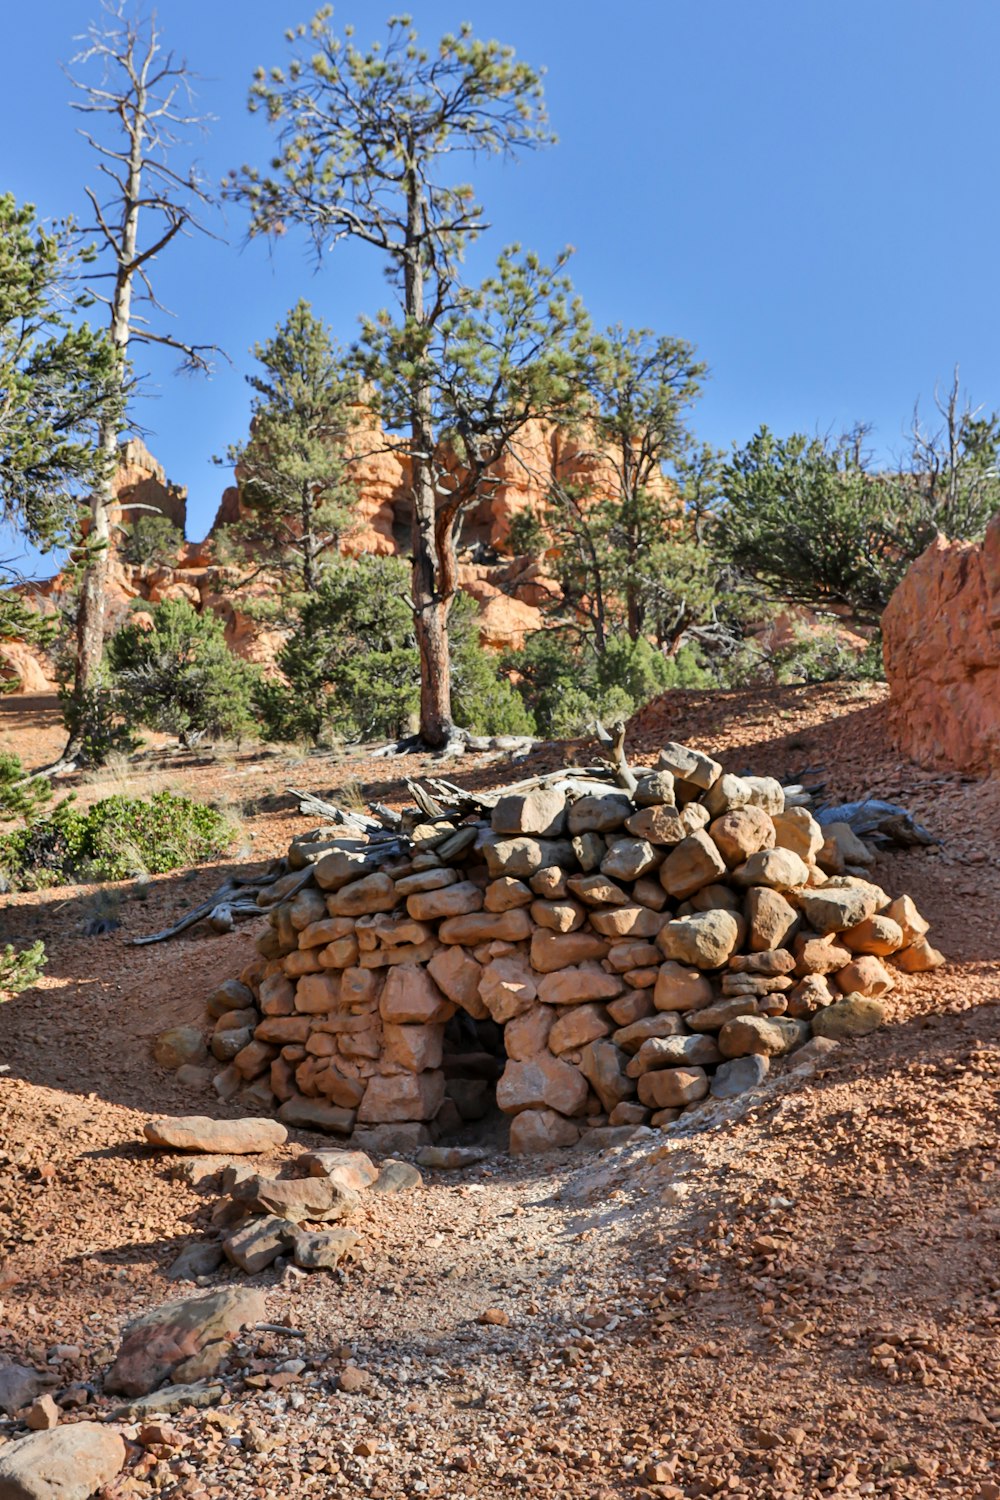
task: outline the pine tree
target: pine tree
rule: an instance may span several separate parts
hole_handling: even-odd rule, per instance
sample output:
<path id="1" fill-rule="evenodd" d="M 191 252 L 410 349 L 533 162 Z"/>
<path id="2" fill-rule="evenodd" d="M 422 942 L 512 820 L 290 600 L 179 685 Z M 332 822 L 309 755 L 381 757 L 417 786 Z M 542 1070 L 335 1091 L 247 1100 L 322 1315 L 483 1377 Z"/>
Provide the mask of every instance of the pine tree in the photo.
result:
<path id="1" fill-rule="evenodd" d="M 516 154 L 549 141 L 539 74 L 498 42 L 475 40 L 468 25 L 430 50 L 422 48 L 407 16 L 390 19 L 386 41 L 362 52 L 349 29 L 342 40 L 332 32 L 328 5 L 290 37 L 297 46 L 288 69 L 260 70 L 251 92 L 250 109 L 262 109 L 278 132 L 278 150 L 268 173 L 245 167 L 231 175 L 229 194 L 248 203 L 252 234 L 281 233 L 291 224 L 306 228 L 320 252 L 347 238 L 371 246 L 382 258 L 400 299 L 399 317 L 374 319 L 368 326 L 366 369 L 381 391 L 389 431 L 411 465 L 413 508 L 412 604 L 421 665 L 420 730 L 428 745 L 443 746 L 453 731 L 447 619 L 455 596 L 455 540 L 462 515 L 477 495 L 480 482 L 530 416 L 560 410 L 571 389 L 558 379 L 561 349 L 570 330 L 569 306 L 536 261 L 505 256 L 495 277 L 477 293 L 464 293 L 460 277 L 461 256 L 487 225 L 468 185 L 449 177 L 458 159 Z M 451 434 L 460 442 L 459 462 L 447 463 L 443 442 Z"/>
<path id="2" fill-rule="evenodd" d="M 291 585 L 309 594 L 316 589 L 324 565 L 338 555 L 339 540 L 350 527 L 357 493 L 349 478 L 349 462 L 345 449 L 357 406 L 358 379 L 348 369 L 327 325 L 314 315 L 308 302 L 300 300 L 267 343 L 255 345 L 251 351 L 263 370 L 246 378 L 254 393 L 249 441 L 230 446 L 226 460 L 237 469 L 243 517 L 230 531 L 242 553 L 258 564 L 243 584 L 263 570 L 286 574 Z"/>

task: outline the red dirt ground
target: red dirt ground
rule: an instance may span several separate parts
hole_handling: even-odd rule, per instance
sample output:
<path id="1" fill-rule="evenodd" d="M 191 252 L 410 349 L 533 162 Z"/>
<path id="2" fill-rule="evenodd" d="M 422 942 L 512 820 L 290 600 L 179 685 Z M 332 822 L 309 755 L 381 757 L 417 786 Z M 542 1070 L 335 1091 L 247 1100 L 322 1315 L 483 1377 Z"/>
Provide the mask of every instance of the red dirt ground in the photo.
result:
<path id="1" fill-rule="evenodd" d="M 885 738 L 883 690 L 834 687 L 669 696 L 639 717 L 628 743 L 638 761 L 670 737 L 712 749 L 730 769 L 822 779 L 837 799 L 872 793 L 904 803 L 943 843 L 881 858 L 876 877 L 894 895 L 908 890 L 929 920 L 949 967 L 899 984 L 883 1031 L 841 1047 L 814 1078 L 785 1077 L 751 1112 L 594 1158 L 576 1152 L 526 1163 L 498 1154 L 460 1177 L 431 1172 L 419 1193 L 363 1206 L 363 1259 L 346 1273 L 256 1278 L 269 1292 L 269 1316 L 306 1336 L 251 1332 L 234 1350 L 223 1404 L 166 1419 L 173 1433 L 165 1447 L 143 1447 L 129 1423 L 130 1463 L 109 1497 L 500 1497 L 605 1500 L 615 1497 L 1000 1497 L 1000 1037 L 1000 783 L 921 771 L 900 758 Z M 111 888 L 64 888 L 6 898 L 0 941 L 43 936 L 51 961 L 41 982 L 0 1009 L 0 1245 L 0 1354 L 49 1372 L 56 1391 L 77 1380 L 99 1382 L 85 1414 L 109 1411 L 98 1385 L 125 1320 L 179 1292 L 162 1274 L 183 1243 L 205 1225 L 212 1201 L 170 1176 L 170 1160 L 141 1145 L 141 1121 L 151 1113 L 239 1112 L 184 1091 L 149 1059 L 150 1039 L 167 1025 L 198 1017 L 208 988 L 242 968 L 255 926 L 219 937 L 198 930 L 162 947 L 129 948 L 128 938 L 160 927 L 215 888 L 227 865 Z M 358 781 L 367 796 L 402 803 L 401 775 L 442 774 L 468 786 L 512 779 L 504 762 L 277 755 L 177 756 L 160 747 L 123 773 L 136 793 L 169 785 L 240 809 L 251 859 L 270 859 L 307 823 L 294 812 L 287 785 L 327 792 Z M 0 744 L 39 764 L 59 750 L 58 716 L 50 700 L 0 702 Z M 121 774 L 66 784 L 86 802 L 120 788 Z M 336 1378 L 349 1354 L 371 1379 L 363 1391 L 342 1392 Z M 112 910 L 122 925 L 102 938 L 81 935 L 85 919 Z M 517 773 L 559 764 L 561 750 L 543 749 Z M 508 1314 L 506 1326 L 475 1321 L 489 1307 Z"/>

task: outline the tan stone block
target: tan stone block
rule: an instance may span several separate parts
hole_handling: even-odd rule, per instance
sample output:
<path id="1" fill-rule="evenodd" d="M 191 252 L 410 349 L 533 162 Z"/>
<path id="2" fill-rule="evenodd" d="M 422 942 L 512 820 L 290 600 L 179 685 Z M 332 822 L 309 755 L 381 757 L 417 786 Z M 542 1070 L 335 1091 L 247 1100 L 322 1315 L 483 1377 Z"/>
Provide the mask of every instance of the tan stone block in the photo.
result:
<path id="1" fill-rule="evenodd" d="M 423 944 L 434 937 L 434 929 L 408 915 L 399 917 L 385 912 L 359 918 L 355 926 L 360 946 L 368 952 L 379 946 L 392 947 Z"/>
<path id="2" fill-rule="evenodd" d="M 411 917 L 422 922 L 434 921 L 481 911 L 483 906 L 483 890 L 470 881 L 462 881 L 456 884 L 437 890 L 412 895 L 406 899 L 406 909 Z"/>
<path id="3" fill-rule="evenodd" d="M 612 1036 L 613 1043 L 625 1053 L 630 1055 L 636 1053 L 645 1042 L 651 1038 L 660 1038 L 684 1035 L 684 1023 L 679 1014 L 671 1012 L 661 1012 L 636 1020 L 615 1030 Z"/>
<path id="4" fill-rule="evenodd" d="M 558 1012 L 546 1005 L 531 1002 L 525 1010 L 507 1022 L 504 1033 L 504 1044 L 508 1057 L 516 1061 L 528 1061 L 545 1051 L 549 1034 L 558 1017 Z"/>
<path id="5" fill-rule="evenodd" d="M 365 1085 L 358 1080 L 347 1076 L 343 1070 L 328 1061 L 324 1066 L 318 1066 L 313 1073 L 313 1085 L 320 1096 L 345 1109 L 354 1109 L 359 1105 L 366 1091 Z"/>
<path id="6" fill-rule="evenodd" d="M 428 962 L 428 970 L 434 981 L 445 996 L 475 1019 L 485 1019 L 489 1013 L 479 994 L 479 986 L 482 974 L 482 966 L 460 945 L 452 945 L 438 950 Z"/>
<path id="7" fill-rule="evenodd" d="M 927 933 L 930 925 L 921 915 L 911 897 L 904 895 L 894 900 L 885 908 L 883 915 L 897 923 L 901 929 L 905 946 L 910 946 Z"/>
<path id="8" fill-rule="evenodd" d="M 344 1058 L 377 1060 L 381 1055 L 382 1049 L 380 1035 L 373 1027 L 356 1034 L 341 1034 L 338 1039 L 340 1053 Z"/>
<path id="9" fill-rule="evenodd" d="M 643 876 L 633 884 L 632 895 L 635 902 L 648 907 L 655 911 L 659 912 L 663 910 L 667 903 L 667 895 L 657 879 L 650 876 Z"/>
<path id="10" fill-rule="evenodd" d="M 904 934 L 900 924 L 884 914 L 876 914 L 865 921 L 843 932 L 840 938 L 844 945 L 855 953 L 888 956 L 904 947 Z"/>
<path id="11" fill-rule="evenodd" d="M 321 1015 L 331 1012 L 337 1008 L 340 1003 L 340 983 L 337 975 L 325 972 L 303 976 L 299 981 L 295 993 L 295 1007 L 298 1014 L 313 1015 Z"/>
<path id="12" fill-rule="evenodd" d="M 663 861 L 664 849 L 643 839 L 628 837 L 612 839 L 600 865 L 601 873 L 613 879 L 631 882 L 656 870 Z"/>
<path id="13" fill-rule="evenodd" d="M 675 806 L 666 804 L 645 807 L 627 818 L 625 825 L 631 834 L 652 844 L 663 846 L 676 845 L 684 839 L 686 833 L 679 814 Z"/>
<path id="14" fill-rule="evenodd" d="M 309 1015 L 299 1015 L 291 1017 L 267 1017 L 258 1025 L 255 1035 L 258 1041 L 281 1045 L 288 1043 L 305 1043 L 310 1032 L 311 1024 Z"/>
<path id="15" fill-rule="evenodd" d="M 685 839 L 674 848 L 660 867 L 659 878 L 664 890 L 675 899 L 683 899 L 726 873 L 726 863 L 707 832 L 700 830 Z"/>
<path id="16" fill-rule="evenodd" d="M 754 952 L 784 947 L 801 925 L 800 916 L 793 906 L 778 892 L 765 887 L 754 887 L 748 891 L 745 901 L 745 913 L 749 928 L 749 946 Z"/>
<path id="17" fill-rule="evenodd" d="M 365 1094 L 358 1110 L 358 1123 L 392 1123 L 404 1121 L 426 1121 L 434 1118 L 445 1096 L 444 1074 L 438 1070 L 418 1073 L 403 1072 L 390 1077 L 374 1076 L 369 1080 Z"/>
<path id="18" fill-rule="evenodd" d="M 631 969 L 654 966 L 658 969 L 663 959 L 655 944 L 645 941 L 628 940 L 620 943 L 614 943 L 608 955 L 607 961 L 615 972 L 624 973 Z"/>
<path id="19" fill-rule="evenodd" d="M 357 966 L 342 970 L 339 982 L 340 1004 L 355 1008 L 374 1004 L 379 997 L 384 980 L 382 975 Z"/>
<path id="20" fill-rule="evenodd" d="M 810 869 L 800 857 L 789 849 L 774 848 L 751 855 L 744 863 L 733 870 L 732 879 L 736 884 L 745 888 L 751 886 L 763 886 L 780 891 L 795 891 L 809 883 Z"/>
<path id="21" fill-rule="evenodd" d="M 529 1009 L 538 996 L 537 977 L 522 952 L 509 956 L 492 959 L 482 970 L 479 983 L 479 996 L 491 1018 L 500 1024 L 509 1022 Z"/>
<path id="22" fill-rule="evenodd" d="M 397 896 L 404 901 L 411 895 L 440 889 L 455 884 L 459 878 L 456 871 L 449 867 L 439 867 L 422 870 L 395 880 Z"/>
<path id="23" fill-rule="evenodd" d="M 603 874 L 573 875 L 567 879 L 566 884 L 569 891 L 589 907 L 623 906 L 629 904 L 629 896 L 623 888 Z"/>
<path id="24" fill-rule="evenodd" d="M 755 1015 L 743 1015 L 727 1022 L 719 1031 L 718 1046 L 723 1056 L 728 1059 L 750 1055 L 777 1056 L 785 1054 L 809 1038 L 809 1023 L 801 1020 Z"/>
<path id="25" fill-rule="evenodd" d="M 500 913 L 508 910 L 530 905 L 533 899 L 532 890 L 522 881 L 508 876 L 491 881 L 485 888 L 483 905 L 488 912 Z"/>
<path id="26" fill-rule="evenodd" d="M 491 825 L 494 832 L 504 835 L 522 834 L 543 837 L 559 837 L 566 829 L 566 798 L 564 792 L 551 788 L 539 787 L 524 793 L 509 793 L 498 799 L 491 816 Z"/>
<path id="27" fill-rule="evenodd" d="M 326 916 L 326 906 L 324 894 L 314 886 L 307 886 L 296 894 L 289 906 L 289 919 L 293 927 L 300 933 L 310 925 Z"/>
<path id="28" fill-rule="evenodd" d="M 589 917 L 591 927 L 603 936 L 617 938 L 645 939 L 655 937 L 667 921 L 666 914 L 656 912 L 647 907 L 634 904 L 591 910 Z"/>
<path id="29" fill-rule="evenodd" d="M 824 831 L 806 807 L 792 807 L 774 815 L 772 820 L 775 836 L 775 846 L 789 849 L 809 864 L 815 863 L 824 843 Z"/>
<path id="30" fill-rule="evenodd" d="M 352 882 L 356 882 L 371 867 L 365 854 L 357 851 L 337 850 L 323 857 L 313 868 L 313 877 L 321 890 L 335 892 Z"/>
<path id="31" fill-rule="evenodd" d="M 271 1063 L 278 1057 L 277 1048 L 255 1039 L 233 1057 L 233 1064 L 243 1079 L 248 1081 L 257 1078 L 270 1068 Z"/>
<path id="32" fill-rule="evenodd" d="M 354 920 L 348 917 L 332 917 L 326 916 L 311 923 L 299 932 L 299 949 L 306 949 L 323 947 L 342 938 L 352 936 L 354 932 Z"/>
<path id="33" fill-rule="evenodd" d="M 589 1003 L 569 1007 L 560 1013 L 551 1029 L 548 1040 L 549 1050 L 557 1056 L 569 1051 L 579 1049 L 600 1038 L 607 1036 L 614 1027 L 603 1006 Z"/>
<path id="34" fill-rule="evenodd" d="M 543 976 L 537 980 L 537 996 L 543 1003 L 558 1006 L 571 1006 L 590 1001 L 617 998 L 625 987 L 619 976 L 607 974 L 598 968 L 569 967 Z"/>
<path id="35" fill-rule="evenodd" d="M 333 916 L 356 916 L 391 910 L 396 906 L 398 899 L 394 882 L 388 875 L 379 872 L 366 876 L 350 885 L 345 886 L 327 900 L 328 913 Z"/>
<path id="36" fill-rule="evenodd" d="M 693 1010 L 711 1003 L 714 994 L 711 984 L 700 971 L 677 962 L 669 961 L 661 965 L 653 996 L 653 1002 L 657 1010 L 680 1012 Z"/>
<path id="37" fill-rule="evenodd" d="M 356 965 L 359 957 L 359 945 L 356 937 L 352 935 L 329 944 L 325 948 L 318 950 L 320 963 L 324 969 L 346 969 Z"/>
<path id="38" fill-rule="evenodd" d="M 607 1003 L 606 1008 L 617 1027 L 625 1027 L 654 1013 L 653 997 L 649 991 L 644 989 L 632 989 L 621 996 Z"/>
<path id="39" fill-rule="evenodd" d="M 901 971 L 909 974 L 929 971 L 946 963 L 945 955 L 932 947 L 927 938 L 920 936 L 910 945 L 891 957 L 890 962 Z"/>
<path id="40" fill-rule="evenodd" d="M 556 934 L 537 929 L 531 938 L 530 959 L 532 967 L 540 973 L 548 973 L 589 960 L 603 959 L 609 951 L 610 943 L 594 934 L 584 931 L 567 934 Z"/>
<path id="41" fill-rule="evenodd" d="M 705 1097 L 709 1090 L 709 1080 L 704 1068 L 694 1066 L 661 1069 L 644 1074 L 638 1081 L 638 1096 L 642 1104 L 655 1110 L 678 1108 Z"/>
<path id="42" fill-rule="evenodd" d="M 846 995 L 858 994 L 871 998 L 880 998 L 894 988 L 895 982 L 892 976 L 875 955 L 863 954 L 835 973 L 834 979 L 840 991 Z"/>
<path id="43" fill-rule="evenodd" d="M 379 948 L 373 952 L 364 952 L 360 954 L 358 962 L 362 968 L 373 969 L 389 968 L 398 965 L 409 965 L 426 963 L 438 949 L 439 945 L 435 937 L 420 945 L 404 944 L 391 948 Z"/>
<path id="44" fill-rule="evenodd" d="M 283 971 L 263 978 L 260 985 L 260 1008 L 264 1015 L 287 1015 L 292 1013 L 294 1009 L 295 986 Z"/>
<path id="45" fill-rule="evenodd" d="M 444 1034 L 445 1028 L 443 1024 L 431 1025 L 398 1025 L 384 1024 L 383 1031 L 386 1059 L 410 1072 L 420 1072 L 441 1067 Z"/>
<path id="46" fill-rule="evenodd" d="M 586 909 L 577 903 L 570 901 L 552 901 L 535 899 L 530 906 L 530 916 L 538 926 L 550 931 L 565 933 L 575 931 L 582 926 L 586 918 Z"/>
<path id="47" fill-rule="evenodd" d="M 587 1101 L 587 1082 L 578 1069 L 556 1057 L 542 1054 L 528 1062 L 508 1061 L 497 1086 L 497 1104 L 504 1112 L 516 1114 L 523 1110 L 549 1108 L 571 1117 L 585 1113 Z"/>
<path id="48" fill-rule="evenodd" d="M 430 1024 L 446 1021 L 454 1012 L 454 1005 L 445 1000 L 425 968 L 414 965 L 401 965 L 392 969 L 386 979 L 379 1002 L 379 1010 L 383 1021 L 395 1024 Z"/>
<path id="49" fill-rule="evenodd" d="M 576 1143 L 580 1135 L 579 1127 L 570 1120 L 552 1110 L 535 1109 L 517 1114 L 511 1121 L 510 1129 L 509 1150 L 512 1155 L 536 1155 L 570 1147 Z"/>
<path id="50" fill-rule="evenodd" d="M 775 827 L 767 813 L 756 807 L 747 806 L 727 812 L 709 823 L 708 832 L 727 865 L 731 868 L 742 864 L 752 855 L 760 851 L 773 848 L 775 844 Z"/>
<path id="51" fill-rule="evenodd" d="M 685 1019 L 688 1028 L 693 1032 L 703 1033 L 720 1031 L 724 1025 L 740 1016 L 760 1014 L 761 1004 L 757 996 L 749 994 L 728 997 L 717 1000 L 686 1014 Z"/>
<path id="52" fill-rule="evenodd" d="M 851 952 L 832 934 L 821 937 L 809 932 L 801 932 L 793 939 L 792 950 L 795 960 L 794 974 L 799 978 L 812 974 L 831 974 L 844 967 L 851 961 Z"/>
<path id="53" fill-rule="evenodd" d="M 635 989 L 654 989 L 659 975 L 659 967 L 640 968 L 627 970 L 622 976 L 626 984 Z"/>
<path id="54" fill-rule="evenodd" d="M 567 895 L 567 883 L 564 871 L 558 866 L 548 866 L 537 871 L 528 881 L 528 885 L 534 894 L 544 899 L 561 899 Z"/>
<path id="55" fill-rule="evenodd" d="M 722 967 L 736 949 L 740 936 L 740 923 L 736 916 L 728 911 L 715 910 L 698 913 L 668 922 L 658 934 L 657 943 L 665 957 L 690 967 L 706 970 Z"/>
<path id="56" fill-rule="evenodd" d="M 319 972 L 322 966 L 318 957 L 318 950 L 297 950 L 287 954 L 284 959 L 283 966 L 285 974 L 290 978 L 296 978 L 313 973 Z"/>
<path id="57" fill-rule="evenodd" d="M 514 909 L 498 914 L 479 912 L 449 918 L 442 923 L 438 931 L 438 937 L 441 943 L 473 944 L 497 940 L 516 942 L 529 938 L 534 928 L 530 918 L 525 909 Z"/>

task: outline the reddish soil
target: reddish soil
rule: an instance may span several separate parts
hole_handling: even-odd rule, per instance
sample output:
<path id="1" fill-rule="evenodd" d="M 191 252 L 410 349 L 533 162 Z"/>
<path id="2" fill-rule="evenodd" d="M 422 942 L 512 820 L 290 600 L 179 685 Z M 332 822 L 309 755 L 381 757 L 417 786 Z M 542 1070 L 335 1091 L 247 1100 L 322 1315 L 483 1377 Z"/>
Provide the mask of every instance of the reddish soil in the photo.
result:
<path id="1" fill-rule="evenodd" d="M 419 1193 L 366 1202 L 357 1221 L 364 1256 L 345 1273 L 263 1274 L 272 1319 L 305 1335 L 250 1332 L 234 1350 L 223 1404 L 166 1418 L 168 1443 L 142 1447 L 137 1424 L 124 1423 L 131 1459 L 110 1497 L 494 1497 L 852 1497 L 1000 1497 L 1000 920 L 1000 783 L 917 770 L 887 742 L 883 690 L 834 687 L 672 696 L 640 716 L 628 743 L 639 760 L 670 737 L 713 749 L 731 769 L 821 779 L 836 799 L 872 793 L 905 804 L 943 843 L 880 858 L 876 875 L 891 894 L 912 893 L 950 961 L 946 969 L 900 982 L 880 1033 L 842 1046 L 813 1078 L 784 1074 L 761 1106 L 606 1154 L 513 1161 L 500 1152 L 460 1176 L 429 1172 Z M 238 1112 L 187 1092 L 149 1060 L 150 1038 L 171 1023 L 198 1018 L 209 986 L 243 967 L 255 924 L 226 937 L 196 931 L 164 946 L 129 948 L 128 938 L 160 928 L 215 888 L 227 864 L 112 888 L 64 888 L 6 898 L 0 941 L 44 936 L 51 962 L 41 982 L 0 1009 L 0 1232 L 0 1355 L 37 1366 L 60 1392 L 72 1381 L 96 1383 L 83 1414 L 110 1412 L 99 1383 L 124 1321 L 179 1291 L 163 1274 L 180 1246 L 206 1224 L 213 1200 L 170 1176 L 174 1161 L 141 1145 L 141 1121 L 151 1113 Z M 126 770 L 134 792 L 169 785 L 241 808 L 251 857 L 269 859 L 306 826 L 284 790 L 290 784 L 324 793 L 359 781 L 366 796 L 402 803 L 402 775 L 443 774 L 468 786 L 512 779 L 503 761 L 366 760 L 363 756 L 172 756 L 162 746 Z M 37 763 L 60 749 L 53 704 L 13 699 L 0 703 L 0 744 Z M 121 775 L 66 783 L 84 802 L 118 789 Z M 337 1388 L 348 1354 L 371 1379 L 353 1394 Z M 95 913 L 122 924 L 101 938 L 81 935 Z M 559 762 L 555 748 L 526 762 L 523 773 Z M 504 1325 L 476 1321 L 490 1307 L 508 1315 Z"/>

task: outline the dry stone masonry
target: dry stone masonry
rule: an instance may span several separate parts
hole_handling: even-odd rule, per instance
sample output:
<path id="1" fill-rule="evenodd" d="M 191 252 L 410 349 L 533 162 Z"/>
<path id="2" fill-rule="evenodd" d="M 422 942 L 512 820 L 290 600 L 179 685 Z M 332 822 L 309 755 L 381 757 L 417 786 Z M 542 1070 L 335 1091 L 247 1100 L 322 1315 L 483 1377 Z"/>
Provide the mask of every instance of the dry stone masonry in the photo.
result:
<path id="1" fill-rule="evenodd" d="M 863 1035 L 878 1026 L 896 974 L 923 971 L 944 962 L 927 940 L 928 925 L 906 895 L 893 899 L 871 879 L 872 854 L 846 824 L 819 826 L 802 794 L 789 796 L 774 778 L 728 775 L 709 755 L 670 743 L 650 771 L 609 773 L 571 771 L 479 799 L 474 811 L 417 822 L 406 838 L 344 838 L 292 845 L 292 871 L 260 894 L 271 919 L 252 964 L 210 997 L 211 1051 L 226 1066 L 214 1082 L 225 1097 L 239 1089 L 287 1125 L 350 1136 L 361 1149 L 409 1151 L 484 1115 L 494 1102 L 510 1116 L 510 1150 L 526 1153 L 573 1145 L 585 1130 L 667 1124 L 711 1097 L 726 1097 L 761 1084 L 773 1062 L 810 1041 Z"/>

